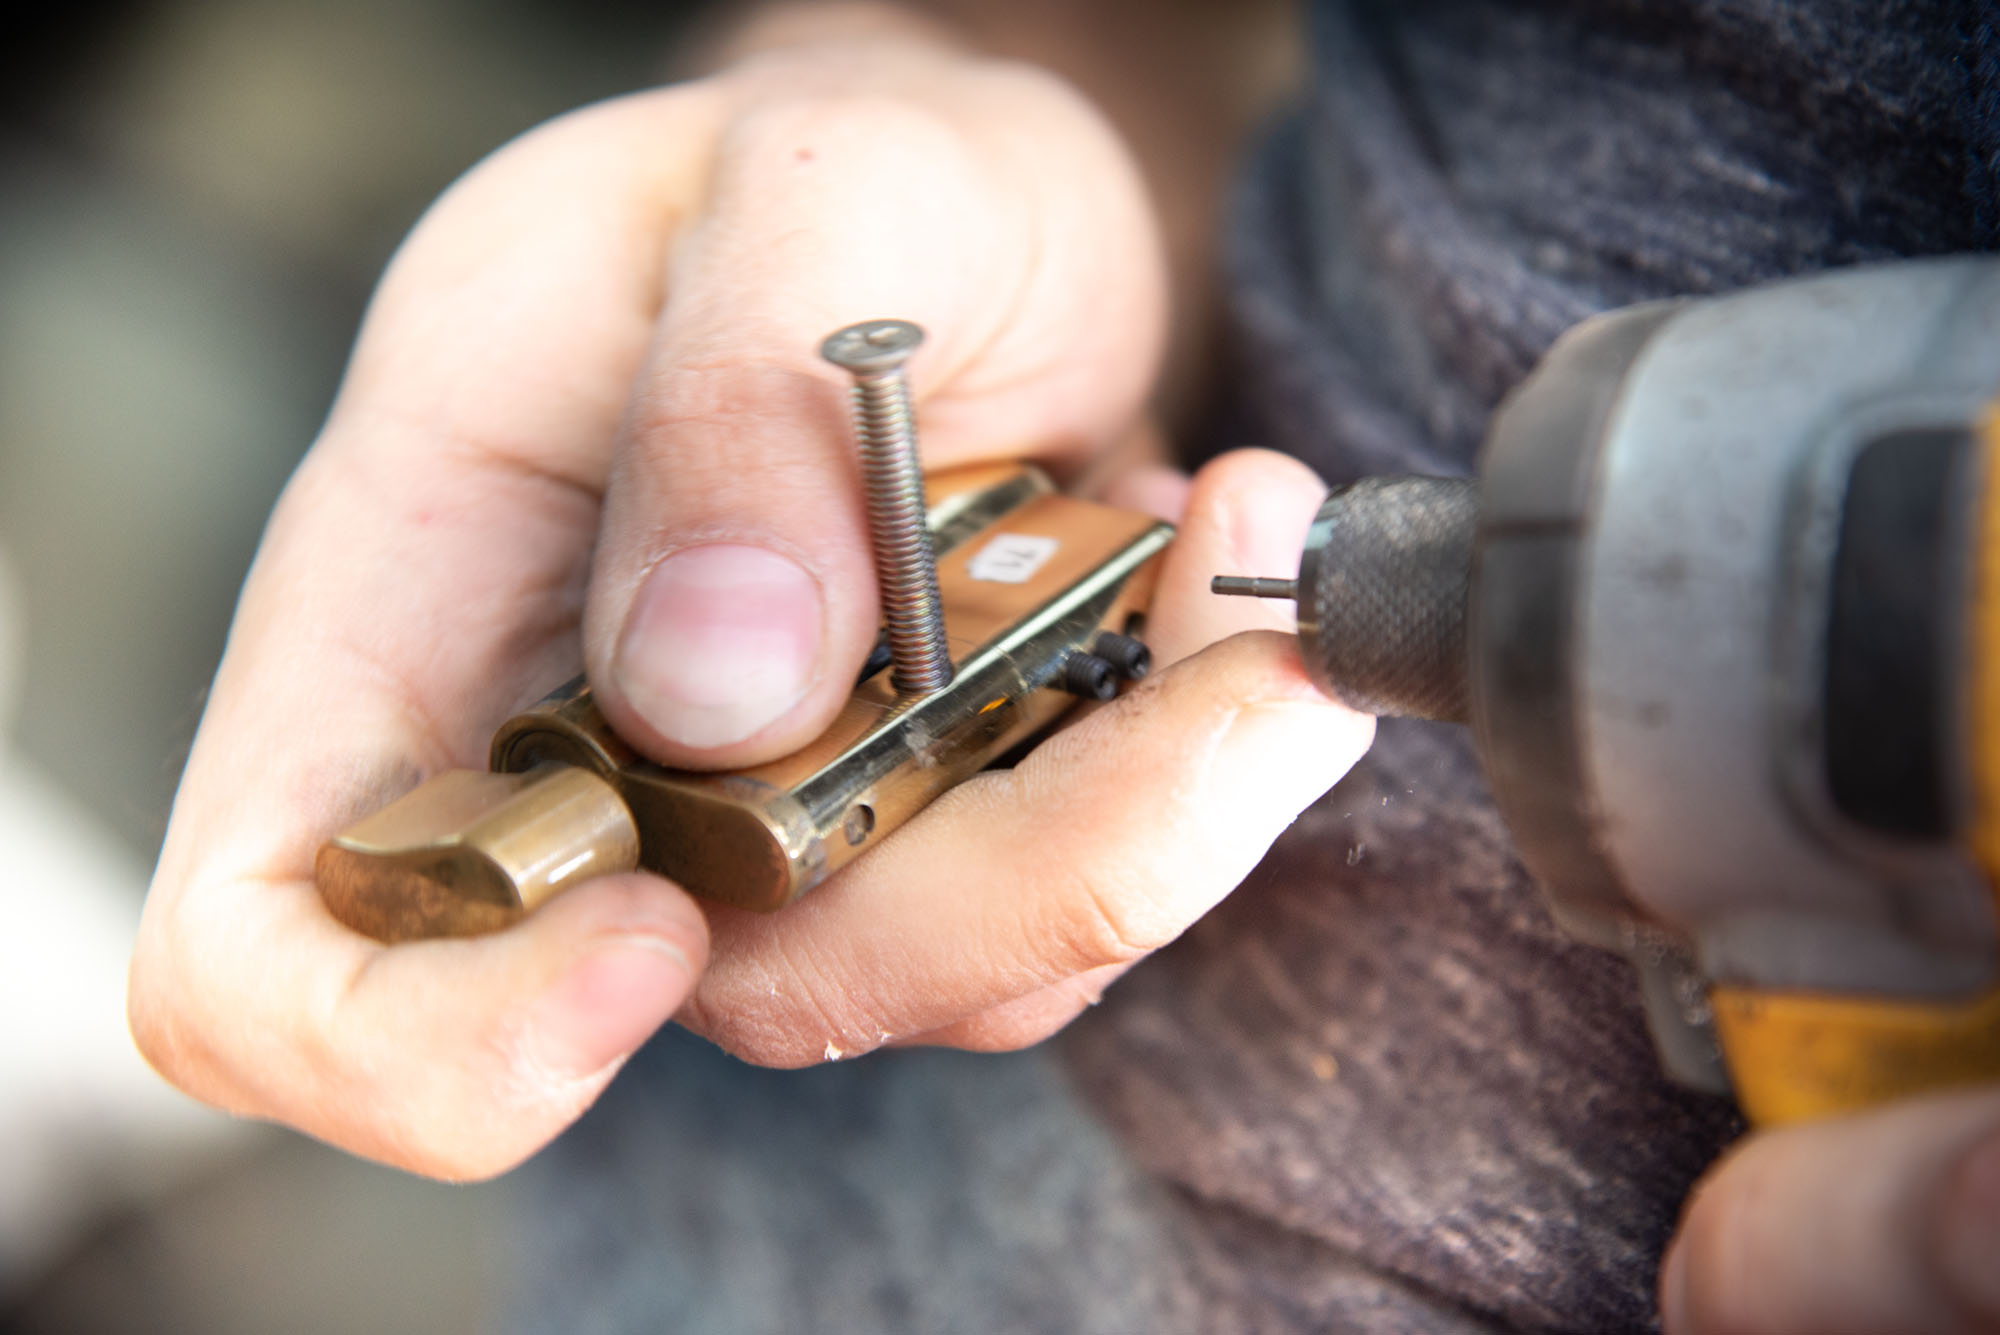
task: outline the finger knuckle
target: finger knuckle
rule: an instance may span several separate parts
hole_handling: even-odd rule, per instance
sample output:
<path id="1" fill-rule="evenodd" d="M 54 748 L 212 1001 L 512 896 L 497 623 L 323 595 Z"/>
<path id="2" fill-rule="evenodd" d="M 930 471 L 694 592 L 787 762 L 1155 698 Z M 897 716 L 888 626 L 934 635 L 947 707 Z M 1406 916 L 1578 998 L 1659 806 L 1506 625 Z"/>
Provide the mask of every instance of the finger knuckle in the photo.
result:
<path id="1" fill-rule="evenodd" d="M 191 1093 L 198 1092 L 200 1066 L 195 1057 L 195 1047 L 185 1003 L 189 990 L 182 979 L 183 959 L 174 942 L 175 933 L 168 912 L 154 906 L 144 917 L 127 976 L 126 1016 L 130 1034 L 141 1056 L 168 1082 Z"/>
<path id="2" fill-rule="evenodd" d="M 168 1082 L 182 1088 L 186 1083 L 179 1032 L 167 995 L 156 977 L 150 961 L 136 955 L 128 981 L 127 1004 L 127 1023 L 134 1043 L 143 1058 Z"/>
<path id="3" fill-rule="evenodd" d="M 718 94 L 712 81 L 693 80 L 598 101 L 559 113 L 519 135 L 484 160 L 454 187 L 453 194 L 498 179 L 528 187 L 555 179 L 572 180 L 578 158 L 618 149 L 639 127 L 657 133 L 661 120 L 693 129 L 707 118 Z"/>
<path id="4" fill-rule="evenodd" d="M 690 488 L 743 486 L 741 444 L 761 426 L 792 426 L 825 410 L 824 384 L 801 369 L 790 356 L 727 345 L 677 348 L 675 356 L 635 392 L 628 435 L 636 453 L 626 466 L 658 469 L 671 462 L 674 487 Z M 816 460 L 789 456 L 763 459 L 759 472 L 777 486 L 824 498 L 825 474 Z"/>
<path id="5" fill-rule="evenodd" d="M 729 1054 L 749 1064 L 774 1069 L 798 1069 L 859 1054 L 865 1047 L 854 1040 L 844 1040 L 829 1017 L 815 1014 L 812 1006 L 787 1005 L 712 1013 L 699 1031 Z"/>
<path id="6" fill-rule="evenodd" d="M 1043 1042 L 1065 1028 L 1084 1007 L 1085 1002 L 1053 995 L 1034 999 L 1034 1004 L 1003 1007 L 972 1018 L 954 1030 L 947 1039 L 951 1047 L 974 1052 L 997 1053 L 1018 1051 Z"/>
<path id="7" fill-rule="evenodd" d="M 734 122 L 724 136 L 723 158 L 755 171 L 769 164 L 811 165 L 825 158 L 934 161 L 939 153 L 961 153 L 964 139 L 947 115 L 906 97 L 863 89 L 788 92 L 763 100 Z"/>
<path id="8" fill-rule="evenodd" d="M 536 1123 L 515 1134 L 503 1136 L 467 1136 L 455 1125 L 436 1126 L 403 1119 L 334 1137 L 354 1153 L 422 1177 L 449 1183 L 469 1183 L 490 1180 L 521 1164 L 553 1136 Z"/>
<path id="9" fill-rule="evenodd" d="M 822 968 L 779 947 L 771 947 L 752 958 L 734 958 L 712 967 L 681 1014 L 682 1023 L 748 1064 L 790 1070 L 857 1055 L 882 1045 L 892 1037 L 889 1027 L 870 1011 L 864 998 L 833 983 Z"/>
<path id="10" fill-rule="evenodd" d="M 774 1069 L 795 1069 L 812 1065 L 824 1059 L 824 1046 L 817 1051 L 812 1048 L 810 1037 L 775 1015 L 734 1012 L 711 1013 L 694 1027 L 730 1055 L 747 1064 Z"/>
<path id="11" fill-rule="evenodd" d="M 1173 938 L 1175 927 L 1163 919 L 1146 888 L 1125 875 L 1110 874 L 1085 864 L 1070 868 L 1070 890 L 1059 898 L 1063 915 L 1056 938 L 1066 946 L 1070 971 L 1129 965 L 1155 951 Z"/>
<path id="12" fill-rule="evenodd" d="M 1057 1032 L 1066 1021 L 1051 1023 L 1043 1021 L 1030 1022 L 1012 1017 L 971 1022 L 954 1030 L 942 1040 L 944 1045 L 962 1051 L 993 1054 L 1015 1052 L 1034 1046 Z"/>

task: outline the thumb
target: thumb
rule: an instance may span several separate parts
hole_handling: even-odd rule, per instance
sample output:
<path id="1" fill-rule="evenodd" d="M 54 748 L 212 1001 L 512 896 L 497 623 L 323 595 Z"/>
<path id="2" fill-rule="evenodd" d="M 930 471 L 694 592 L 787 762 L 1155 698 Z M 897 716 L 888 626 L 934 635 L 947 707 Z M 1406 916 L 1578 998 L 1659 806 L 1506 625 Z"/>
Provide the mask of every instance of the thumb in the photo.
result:
<path id="1" fill-rule="evenodd" d="M 702 912 L 685 894 L 655 877 L 632 874 L 590 881 L 504 932 L 473 939 L 427 941 L 384 947 L 338 927 L 325 913 L 311 884 L 247 880 L 209 886 L 201 899 L 150 899 L 128 982 L 128 1015 L 135 1043 L 168 1080 L 207 1102 L 244 1114 L 273 1118 L 355 1153 L 426 1175 L 457 1180 L 491 1176 L 520 1162 L 577 1118 L 633 1052 L 682 1005 L 707 962 L 708 932 Z"/>
<path id="2" fill-rule="evenodd" d="M 1661 1280 L 1662 1314 L 1667 1335 L 1841 1335 L 1891 1331 L 2000 1332 L 2000 1089 L 1927 1097 L 1863 1114 L 1760 1134 L 1735 1152 L 1698 1187 L 1686 1210 Z"/>
<path id="3" fill-rule="evenodd" d="M 821 362 L 818 347 L 831 330 L 869 318 L 909 319 L 929 335 L 908 366 L 928 464 L 1017 455 L 1029 446 L 1077 456 L 1111 441 L 1137 412 L 1151 375 L 1161 322 L 1152 230 L 1120 151 L 1078 102 L 1042 81 L 987 73 L 970 78 L 1009 85 L 1006 95 L 803 94 L 757 104 L 724 132 L 704 213 L 683 231 L 670 267 L 669 288 L 611 473 L 585 614 L 586 664 L 607 718 L 634 745 L 662 763 L 699 767 L 747 765 L 795 750 L 822 731 L 846 701 L 880 617 L 843 373 Z M 1050 137 L 1064 152 L 1024 158 L 989 141 L 989 119 L 1016 135 L 1037 116 L 1091 132 Z M 1091 180 L 1124 202 L 1080 218 L 1067 190 L 1039 188 L 1029 177 L 1049 173 Z"/>

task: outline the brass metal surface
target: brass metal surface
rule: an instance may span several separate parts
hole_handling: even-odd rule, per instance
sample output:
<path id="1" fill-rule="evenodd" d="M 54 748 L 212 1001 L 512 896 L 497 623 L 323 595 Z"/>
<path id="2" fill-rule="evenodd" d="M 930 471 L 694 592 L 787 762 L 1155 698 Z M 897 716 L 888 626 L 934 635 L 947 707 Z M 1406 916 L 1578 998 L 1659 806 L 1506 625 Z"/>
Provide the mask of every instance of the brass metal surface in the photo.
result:
<path id="1" fill-rule="evenodd" d="M 328 843 L 318 862 L 321 890 L 341 921 L 383 939 L 495 931 L 583 877 L 615 869 L 614 849 L 700 895 L 759 911 L 781 908 L 889 835 L 936 796 L 1047 728 L 1077 702 L 1061 688 L 1067 661 L 1090 650 L 1101 630 L 1125 630 L 1142 613 L 1151 594 L 1156 562 L 1173 530 L 1151 518 L 1055 494 L 1038 471 L 996 464 L 936 476 L 927 485 L 928 518 L 953 672 L 947 685 L 920 695 L 899 693 L 887 671 L 863 679 L 830 729 L 803 750 L 768 764 L 726 773 L 678 772 L 647 762 L 612 731 L 579 678 L 501 726 L 493 738 L 490 775 L 455 772 L 438 777 Z M 566 800 L 577 804 L 566 823 L 528 800 L 557 776 L 578 776 Z"/>
<path id="2" fill-rule="evenodd" d="M 315 871 L 320 890 L 334 917 L 358 931 L 384 941 L 498 930 L 562 891 L 590 877 L 632 870 L 639 859 L 639 831 L 615 788 L 587 768 L 552 767 L 507 774 L 449 770 L 338 835 L 319 850 Z"/>
<path id="3" fill-rule="evenodd" d="M 921 697 L 900 697 L 885 673 L 862 683 L 832 727 L 800 752 L 761 766 L 716 775 L 671 770 L 636 759 L 609 728 L 579 681 L 511 721 L 495 736 L 493 768 L 514 770 L 555 763 L 593 767 L 617 785 L 641 831 L 642 863 L 701 895 L 759 911 L 782 907 L 886 836 L 935 797 L 1056 720 L 1076 702 L 1056 684 L 1068 653 L 1087 650 L 1101 629 L 1121 627 L 1150 594 L 1151 562 L 1172 535 L 1169 527 L 1142 516 L 1046 493 L 1005 514 L 986 539 L 965 542 L 939 560 L 938 571 L 956 672 L 948 686 Z M 979 578 L 973 569 L 989 541 L 1044 538 L 1057 545 L 1040 568 L 1017 584 Z"/>

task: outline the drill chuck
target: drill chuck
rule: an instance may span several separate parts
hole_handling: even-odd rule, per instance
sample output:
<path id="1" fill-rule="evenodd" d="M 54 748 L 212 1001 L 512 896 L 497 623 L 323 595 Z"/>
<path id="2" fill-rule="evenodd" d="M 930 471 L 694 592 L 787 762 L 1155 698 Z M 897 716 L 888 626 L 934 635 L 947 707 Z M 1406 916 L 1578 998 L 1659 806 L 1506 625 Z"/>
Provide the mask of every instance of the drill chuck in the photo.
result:
<path id="1" fill-rule="evenodd" d="M 1463 722 L 1468 718 L 1466 627 L 1468 589 L 1477 516 L 1476 484 L 1465 478 L 1394 477 L 1365 479 L 1335 490 L 1318 511 L 1302 556 L 1297 600 L 1302 651 L 1308 669 L 1323 689 L 1363 712 Z"/>
<path id="2" fill-rule="evenodd" d="M 1211 586 L 1218 593 L 1292 599 L 1297 603 L 1301 654 L 1309 673 L 1322 690 L 1351 707 L 1372 714 L 1468 722 L 1467 604 L 1478 511 L 1475 483 L 1470 478 L 1368 477 L 1332 490 L 1318 511 L 1306 540 L 1296 581 L 1218 577 Z"/>

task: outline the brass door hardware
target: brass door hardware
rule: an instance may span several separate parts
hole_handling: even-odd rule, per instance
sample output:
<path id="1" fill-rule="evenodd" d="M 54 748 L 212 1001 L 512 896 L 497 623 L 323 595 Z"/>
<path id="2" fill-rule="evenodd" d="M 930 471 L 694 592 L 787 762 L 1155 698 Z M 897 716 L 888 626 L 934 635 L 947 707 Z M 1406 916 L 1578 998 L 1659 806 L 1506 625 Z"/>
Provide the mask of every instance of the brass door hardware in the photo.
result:
<path id="1" fill-rule="evenodd" d="M 315 865 L 320 891 L 336 919 L 384 941 L 496 931 L 583 879 L 642 866 L 699 895 L 762 912 L 782 908 L 880 841 L 937 796 L 1048 728 L 1080 698 L 1104 699 L 1147 669 L 1147 652 L 1135 639 L 1171 527 L 1145 516 L 1057 494 L 1039 471 L 1018 465 L 977 466 L 924 479 L 914 469 L 914 435 L 895 363 L 890 364 L 891 450 L 923 488 L 926 541 L 908 542 L 907 512 L 872 501 L 878 463 L 866 446 L 883 435 L 881 370 L 857 370 L 857 410 L 880 565 L 886 529 L 902 525 L 898 589 L 935 588 L 934 602 L 903 600 L 917 615 L 891 624 L 845 708 L 822 736 L 799 752 L 764 765 L 720 774 L 670 770 L 643 759 L 611 730 L 580 678 L 498 728 L 488 774 L 457 770 L 439 775 L 325 843 Z M 827 342 L 889 326 L 904 354 L 922 334 L 907 324 L 881 321 L 843 331 Z M 885 613 L 898 596 L 885 588 Z"/>

